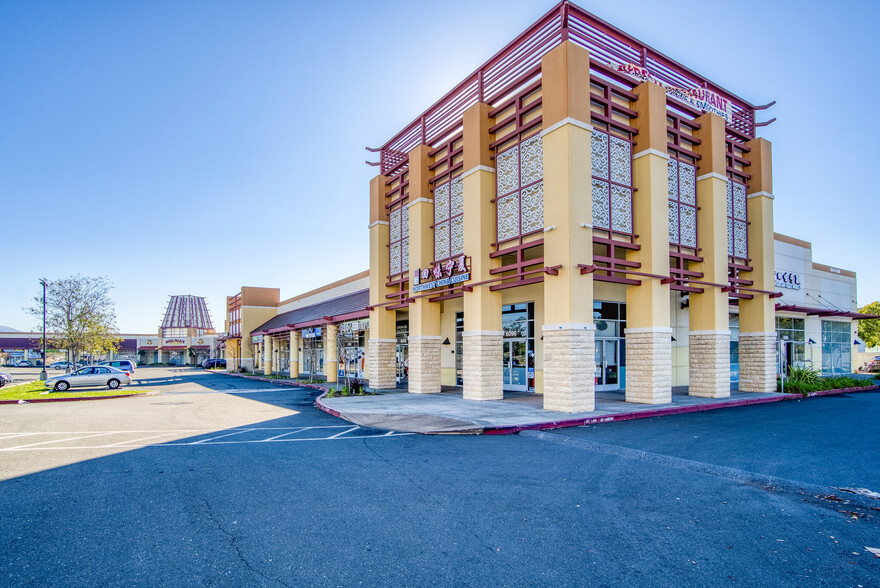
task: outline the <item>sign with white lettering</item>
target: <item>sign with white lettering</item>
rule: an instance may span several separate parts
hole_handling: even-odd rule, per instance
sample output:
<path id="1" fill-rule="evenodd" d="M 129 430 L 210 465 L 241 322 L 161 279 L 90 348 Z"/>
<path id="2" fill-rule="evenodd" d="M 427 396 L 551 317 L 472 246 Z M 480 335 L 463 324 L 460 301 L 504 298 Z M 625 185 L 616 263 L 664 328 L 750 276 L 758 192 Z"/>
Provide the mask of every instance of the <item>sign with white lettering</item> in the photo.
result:
<path id="1" fill-rule="evenodd" d="M 715 93 L 703 88 L 684 88 L 673 86 L 656 78 L 645 68 L 629 63 L 625 64 L 611 61 L 610 64 L 615 71 L 643 81 L 648 81 L 656 83 L 664 88 L 667 95 L 679 100 L 702 111 L 716 114 L 724 118 L 727 122 L 731 122 L 733 113 L 732 104 L 729 100 Z"/>
<path id="2" fill-rule="evenodd" d="M 262 335 L 255 335 L 257 336 L 252 336 L 252 343 L 261 343 L 263 340 L 264 336 Z"/>
<path id="3" fill-rule="evenodd" d="M 803 275 L 793 272 L 775 271 L 775 283 L 776 287 L 800 290 L 803 282 Z"/>
<path id="4" fill-rule="evenodd" d="M 456 259 L 451 259 L 441 263 L 435 263 L 433 267 L 429 268 L 418 268 L 413 270 L 412 283 L 411 288 L 412 292 L 420 292 L 464 282 L 470 280 L 470 273 L 466 264 L 466 256 L 463 255 Z"/>
<path id="5" fill-rule="evenodd" d="M 165 339 L 164 341 L 164 345 L 185 345 L 186 341 L 183 339 Z"/>

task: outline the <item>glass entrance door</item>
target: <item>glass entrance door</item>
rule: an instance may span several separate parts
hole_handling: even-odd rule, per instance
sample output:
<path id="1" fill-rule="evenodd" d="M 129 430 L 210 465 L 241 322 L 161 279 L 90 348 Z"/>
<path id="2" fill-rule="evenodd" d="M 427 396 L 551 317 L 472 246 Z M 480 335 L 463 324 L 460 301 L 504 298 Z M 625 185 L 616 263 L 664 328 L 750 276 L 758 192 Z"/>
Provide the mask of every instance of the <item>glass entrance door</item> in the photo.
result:
<path id="1" fill-rule="evenodd" d="M 619 339 L 596 339 L 595 356 L 596 365 L 595 378 L 595 387 L 596 391 L 620 390 L 619 347 Z"/>
<path id="2" fill-rule="evenodd" d="M 527 366 L 527 339 L 507 339 L 503 341 L 503 389 L 514 391 L 528 391 Z"/>

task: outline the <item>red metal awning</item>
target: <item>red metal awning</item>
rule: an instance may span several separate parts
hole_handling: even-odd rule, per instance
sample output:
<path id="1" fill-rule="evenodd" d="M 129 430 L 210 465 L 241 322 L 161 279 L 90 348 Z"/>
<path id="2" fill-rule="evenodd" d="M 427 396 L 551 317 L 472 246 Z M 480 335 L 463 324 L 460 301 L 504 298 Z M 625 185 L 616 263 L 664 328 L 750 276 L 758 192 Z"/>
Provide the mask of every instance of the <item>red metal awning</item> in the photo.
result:
<path id="1" fill-rule="evenodd" d="M 140 346 L 139 348 L 138 346 L 138 351 L 142 351 L 155 350 L 157 349 L 157 346 Z"/>
<path id="2" fill-rule="evenodd" d="M 163 346 L 159 348 L 159 350 L 166 351 L 181 351 L 186 350 L 186 346 Z"/>
<path id="3" fill-rule="evenodd" d="M 863 320 L 880 318 L 880 315 L 865 314 L 856 312 L 802 306 L 798 305 L 790 305 L 776 304 L 776 311 L 803 313 L 809 316 L 829 317 L 834 316 L 850 318 L 856 320 Z"/>

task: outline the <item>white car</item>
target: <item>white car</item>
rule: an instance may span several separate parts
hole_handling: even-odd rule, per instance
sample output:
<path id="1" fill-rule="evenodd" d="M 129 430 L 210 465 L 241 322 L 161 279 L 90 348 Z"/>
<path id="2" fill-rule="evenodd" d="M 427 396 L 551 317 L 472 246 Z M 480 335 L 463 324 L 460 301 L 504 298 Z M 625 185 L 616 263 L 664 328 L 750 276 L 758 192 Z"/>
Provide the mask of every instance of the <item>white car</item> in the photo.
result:
<path id="1" fill-rule="evenodd" d="M 65 391 L 72 387 L 108 387 L 116 390 L 121 384 L 131 384 L 130 373 L 108 366 L 87 366 L 70 373 L 50 378 L 45 381 L 45 387 L 59 391 Z"/>

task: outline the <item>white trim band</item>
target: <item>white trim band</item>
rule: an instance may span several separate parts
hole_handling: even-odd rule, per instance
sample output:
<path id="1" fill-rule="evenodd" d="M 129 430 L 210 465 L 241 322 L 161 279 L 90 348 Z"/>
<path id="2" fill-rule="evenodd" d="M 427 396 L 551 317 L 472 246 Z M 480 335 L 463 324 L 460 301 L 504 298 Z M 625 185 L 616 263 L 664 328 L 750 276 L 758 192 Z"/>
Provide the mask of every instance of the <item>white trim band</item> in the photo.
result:
<path id="1" fill-rule="evenodd" d="M 496 168 L 479 165 L 463 173 L 461 177 L 463 179 L 479 171 L 483 171 L 495 174 L 496 170 L 494 169 Z"/>
<path id="2" fill-rule="evenodd" d="M 434 340 L 438 341 L 442 340 L 442 336 L 435 336 L 423 335 L 421 336 L 413 335 L 408 337 L 408 341 L 416 341 L 423 340 L 430 341 Z"/>
<path id="3" fill-rule="evenodd" d="M 374 343 L 397 343 L 397 339 L 390 339 L 374 338 L 370 338 L 367 342 Z"/>
<path id="4" fill-rule="evenodd" d="M 696 331 L 688 331 L 688 335 L 698 335 L 696 336 L 703 335 L 725 335 L 729 337 L 731 334 L 731 330 L 700 330 Z"/>
<path id="5" fill-rule="evenodd" d="M 774 331 L 772 332 L 748 332 L 746 333 L 740 332 L 739 336 L 740 338 L 747 337 L 756 337 L 771 338 L 776 339 L 778 334 Z"/>
<path id="6" fill-rule="evenodd" d="M 596 327 L 595 324 L 589 323 L 563 323 L 565 324 L 547 325 L 542 325 L 542 332 L 555 331 L 595 331 Z"/>
<path id="7" fill-rule="evenodd" d="M 770 199 L 775 199 L 774 195 L 765 191 L 761 191 L 747 195 L 748 199 L 749 199 L 762 196 L 768 197 Z"/>
<path id="8" fill-rule="evenodd" d="M 377 220 L 369 225 L 368 228 L 369 229 L 373 228 L 374 226 L 381 225 L 390 225 L 389 221 L 387 221 Z"/>
<path id="9" fill-rule="evenodd" d="M 433 201 L 434 200 L 422 197 L 409 202 L 406 206 L 407 209 L 421 202 L 430 203 L 428 204 L 433 204 Z"/>
<path id="10" fill-rule="evenodd" d="M 625 334 L 642 334 L 646 333 L 671 334 L 673 333 L 673 329 L 670 326 L 669 328 L 663 327 L 649 327 L 645 328 L 625 328 L 624 331 Z"/>
<path id="11" fill-rule="evenodd" d="M 728 181 L 728 178 L 725 176 L 716 172 L 712 172 L 710 173 L 704 174 L 697 177 L 696 179 L 698 182 L 702 180 L 710 178 L 714 178 L 722 180 L 726 182 Z"/>
<path id="12" fill-rule="evenodd" d="M 487 330 L 485 331 L 467 331 L 462 333 L 462 337 L 485 336 L 492 336 L 503 337 L 503 331 L 493 331 Z"/>
<path id="13" fill-rule="evenodd" d="M 667 160 L 669 159 L 669 154 L 652 148 L 648 149 L 644 150 L 637 153 L 632 157 L 633 161 L 647 155 L 652 154 L 660 157 Z"/>
<path id="14" fill-rule="evenodd" d="M 568 124 L 570 124 L 576 127 L 592 132 L 593 130 L 593 126 L 571 117 L 567 117 L 545 129 L 540 134 L 542 137 Z"/>

